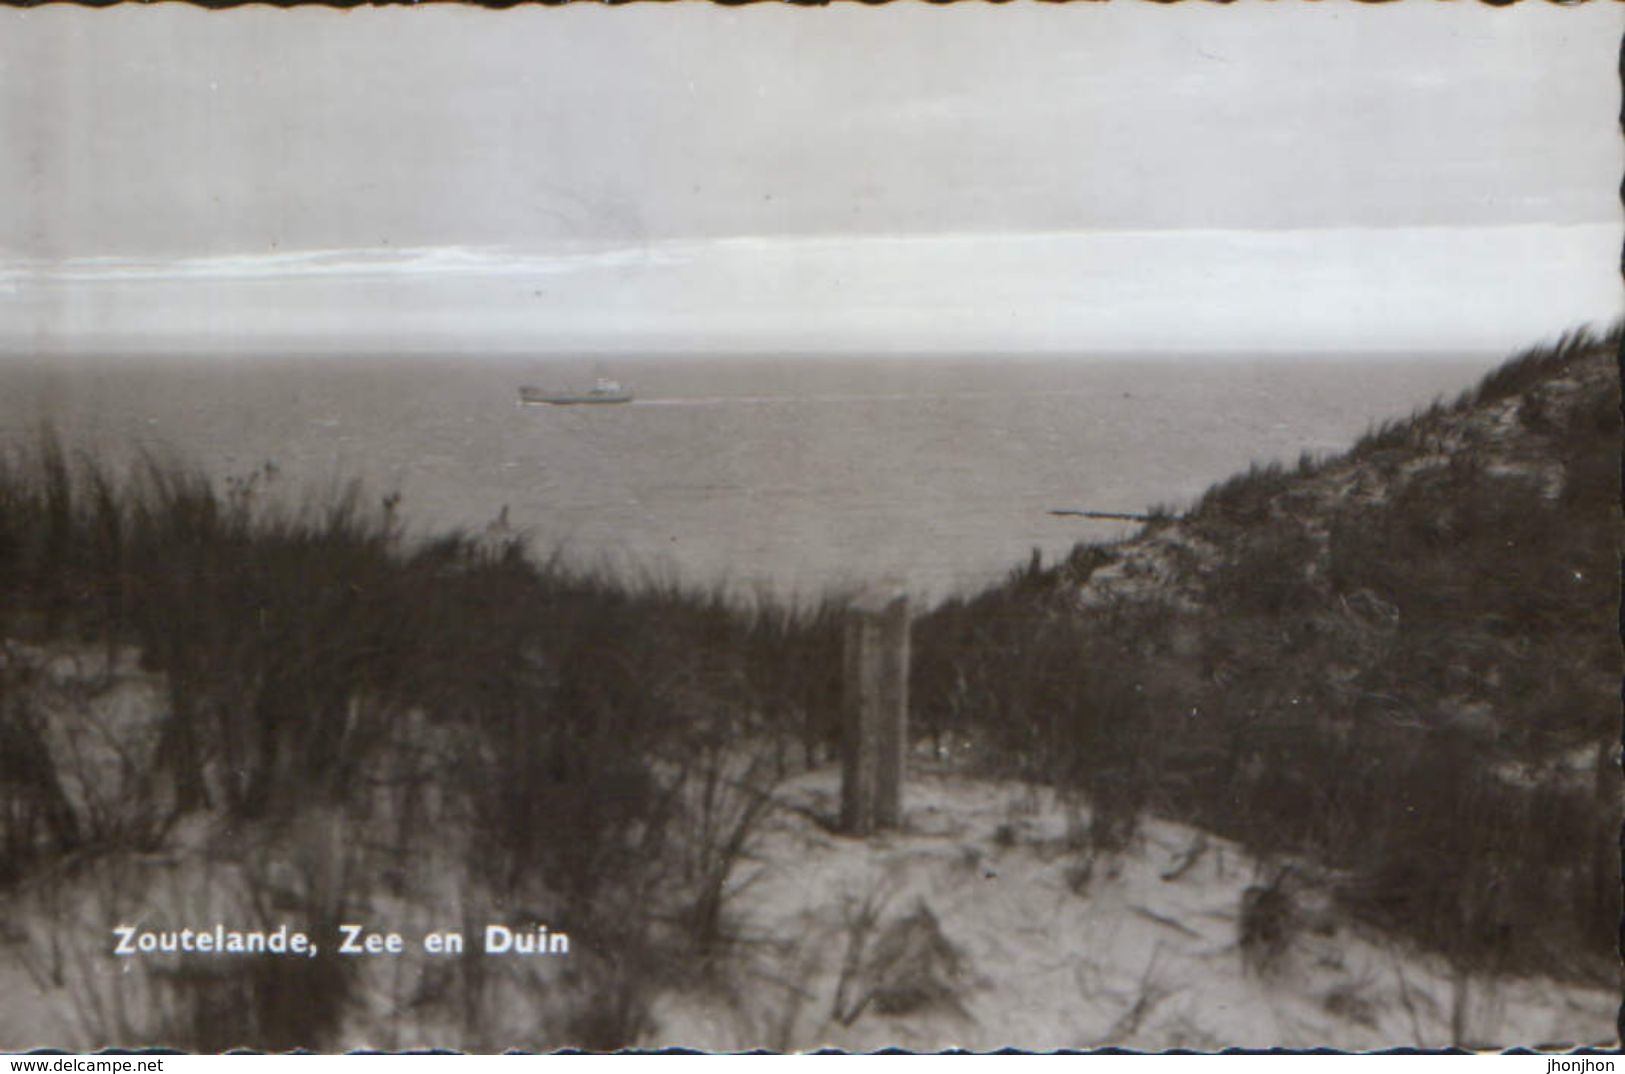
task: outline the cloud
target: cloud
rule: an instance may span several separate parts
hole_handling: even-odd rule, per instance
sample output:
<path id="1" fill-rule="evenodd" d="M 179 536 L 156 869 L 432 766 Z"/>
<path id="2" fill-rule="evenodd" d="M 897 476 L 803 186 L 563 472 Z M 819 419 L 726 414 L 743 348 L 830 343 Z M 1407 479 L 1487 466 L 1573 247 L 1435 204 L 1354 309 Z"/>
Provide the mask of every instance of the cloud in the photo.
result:
<path id="1" fill-rule="evenodd" d="M 595 248 L 583 245 L 547 253 L 518 253 L 501 247 L 453 246 L 342 248 L 171 258 L 80 257 L 51 261 L 14 260 L 0 263 L 0 286 L 118 283 L 139 283 L 337 280 L 375 280 L 472 276 L 534 276 L 653 264 L 671 264 L 671 255 L 647 247 Z"/>
<path id="2" fill-rule="evenodd" d="M 693 239 L 626 247 L 557 247 L 542 252 L 467 246 L 306 251 L 161 261 L 82 259 L 44 267 L 10 264 L 0 275 L 16 291 L 0 309 L 0 347 L 136 347 L 159 338 L 210 351 L 278 348 L 296 340 L 300 349 L 337 352 L 436 349 L 543 352 L 581 349 L 633 352 L 1029 353 L 1469 350 L 1509 349 L 1577 323 L 1605 322 L 1620 316 L 1616 227 L 1601 225 L 1247 231 L 1145 231 Z"/>

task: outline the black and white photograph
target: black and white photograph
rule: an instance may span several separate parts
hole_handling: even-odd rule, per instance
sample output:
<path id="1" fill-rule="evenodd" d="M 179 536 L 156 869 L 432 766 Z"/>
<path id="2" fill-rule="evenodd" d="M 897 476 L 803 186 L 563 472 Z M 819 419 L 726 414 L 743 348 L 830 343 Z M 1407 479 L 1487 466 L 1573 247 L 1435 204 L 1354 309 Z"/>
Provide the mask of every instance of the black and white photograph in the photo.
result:
<path id="1" fill-rule="evenodd" d="M 863 1051 L 1614 1048 L 1621 1001 L 1621 183 L 1625 5 L 1404 2 L 717 5 L 325 7 L 57 6 L 0 9 L 0 1051 Z"/>

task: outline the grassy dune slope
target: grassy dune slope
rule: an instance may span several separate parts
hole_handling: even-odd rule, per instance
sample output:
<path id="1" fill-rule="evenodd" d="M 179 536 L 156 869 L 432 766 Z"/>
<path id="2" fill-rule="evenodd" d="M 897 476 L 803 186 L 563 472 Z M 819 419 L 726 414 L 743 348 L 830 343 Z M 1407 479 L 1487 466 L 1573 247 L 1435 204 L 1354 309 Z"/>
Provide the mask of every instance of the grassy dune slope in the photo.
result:
<path id="1" fill-rule="evenodd" d="M 920 623 L 914 699 L 920 720 L 945 740 L 974 741 L 1003 768 L 1077 791 L 1095 803 L 1095 838 L 1104 849 L 1125 845 L 1145 812 L 1177 817 L 1237 840 L 1257 854 L 1310 858 L 1335 877 L 1340 899 L 1354 914 L 1400 932 L 1474 970 L 1541 972 L 1590 982 L 1615 980 L 1619 894 L 1621 656 L 1617 632 L 1621 438 L 1615 334 L 1600 340 L 1582 334 L 1514 359 L 1460 399 L 1374 430 L 1344 457 L 1257 468 L 1213 488 L 1185 515 L 1164 512 L 1137 537 L 1114 546 L 1080 546 L 1065 564 L 1017 573 L 1003 588 L 943 608 Z"/>
<path id="2" fill-rule="evenodd" d="M 747 606 L 659 581 L 587 576 L 529 556 L 517 541 L 462 534 L 405 542 L 392 499 L 369 501 L 356 491 L 298 504 L 280 496 L 269 471 L 218 488 L 185 467 L 152 461 L 118 474 L 46 440 L 0 464 L 0 897 L 12 920 L 32 924 L 12 949 L 48 1017 L 14 1022 L 0 1046 L 174 1044 L 191 1048 L 386 1045 L 410 1027 L 441 1027 L 441 1044 L 617 1047 L 637 1038 L 646 988 L 699 975 L 726 945 L 722 883 L 772 779 L 827 752 L 839 661 L 838 601 L 795 609 L 763 600 Z M 110 979 L 109 928 L 119 920 L 195 926 L 200 916 L 248 929 L 290 920 L 323 932 L 354 918 L 446 928 L 520 919 L 568 927 L 580 946 L 566 985 L 538 971 L 477 980 L 463 961 L 406 982 L 377 980 L 377 968 L 329 958 L 225 977 L 210 959 L 158 962 L 144 975 Z"/>

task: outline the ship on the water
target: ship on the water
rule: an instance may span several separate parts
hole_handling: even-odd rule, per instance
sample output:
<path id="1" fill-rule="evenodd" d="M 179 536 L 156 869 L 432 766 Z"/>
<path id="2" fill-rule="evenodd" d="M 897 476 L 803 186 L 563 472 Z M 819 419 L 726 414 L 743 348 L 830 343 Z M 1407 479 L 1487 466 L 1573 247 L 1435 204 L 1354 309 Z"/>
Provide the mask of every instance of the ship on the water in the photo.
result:
<path id="1" fill-rule="evenodd" d="M 565 392 L 552 392 L 532 386 L 522 386 L 519 391 L 520 402 L 524 404 L 543 405 L 570 405 L 626 403 L 632 400 L 632 393 L 617 381 L 598 377 L 593 387 L 585 391 Z"/>

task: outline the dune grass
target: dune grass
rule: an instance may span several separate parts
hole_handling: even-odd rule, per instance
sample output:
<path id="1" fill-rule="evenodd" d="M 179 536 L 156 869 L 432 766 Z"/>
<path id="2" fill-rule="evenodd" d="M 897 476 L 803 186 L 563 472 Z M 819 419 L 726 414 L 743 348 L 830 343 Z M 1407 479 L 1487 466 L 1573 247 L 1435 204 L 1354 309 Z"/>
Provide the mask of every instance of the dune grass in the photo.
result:
<path id="1" fill-rule="evenodd" d="M 1600 338 L 1580 333 L 1514 358 L 1449 407 L 1442 403 L 1372 433 L 1345 459 L 1302 459 L 1296 468 L 1262 464 L 1212 488 L 1178 523 L 1218 549 L 1187 574 L 1196 599 L 1173 604 L 1163 592 L 1080 609 L 1075 588 L 1117 557 L 1110 546 L 1081 546 L 1057 568 L 1017 570 L 1003 586 L 941 607 L 917 624 L 913 703 L 927 734 L 964 736 L 983 745 L 982 763 L 1075 791 L 1091 803 L 1103 849 L 1130 844 L 1137 817 L 1156 811 L 1232 837 L 1265 859 L 1295 857 L 1323 868 L 1347 909 L 1475 971 L 1538 972 L 1597 983 L 1613 981 L 1620 907 L 1619 649 L 1620 413 L 1615 384 L 1566 402 L 1543 386 L 1582 363 L 1611 363 L 1619 332 Z M 1497 445 L 1451 451 L 1451 430 L 1488 406 L 1518 396 L 1517 426 Z M 1312 496 L 1314 479 L 1350 463 L 1376 468 L 1388 492 L 1376 501 Z M 1443 453 L 1440 463 L 1404 470 L 1405 460 Z"/>
<path id="2" fill-rule="evenodd" d="M 282 831 L 312 813 L 355 819 L 366 831 L 371 863 L 412 854 L 425 838 L 459 846 L 466 871 L 494 903 L 550 908 L 642 994 L 658 979 L 652 967 L 684 964 L 690 949 L 711 955 L 727 938 L 728 871 L 746 847 L 770 781 L 825 756 L 836 727 L 839 598 L 803 607 L 689 589 L 655 577 L 626 581 L 529 555 L 522 543 L 454 533 L 407 541 L 392 497 L 372 500 L 356 486 L 290 503 L 267 470 L 217 486 L 198 471 L 150 457 L 119 473 L 46 437 L 0 461 L 0 734 L 0 882 L 19 884 L 55 863 L 149 852 L 201 816 L 230 831 Z M 150 741 L 137 750 L 148 760 L 115 809 L 92 809 L 72 787 L 107 781 L 61 747 L 63 725 L 84 718 L 45 694 L 52 660 L 99 653 L 105 677 L 133 659 L 162 690 Z M 580 1031 L 601 1047 L 639 1026 L 638 996 L 615 995 L 619 1018 L 586 1017 Z"/>

